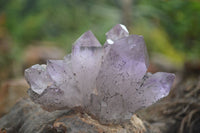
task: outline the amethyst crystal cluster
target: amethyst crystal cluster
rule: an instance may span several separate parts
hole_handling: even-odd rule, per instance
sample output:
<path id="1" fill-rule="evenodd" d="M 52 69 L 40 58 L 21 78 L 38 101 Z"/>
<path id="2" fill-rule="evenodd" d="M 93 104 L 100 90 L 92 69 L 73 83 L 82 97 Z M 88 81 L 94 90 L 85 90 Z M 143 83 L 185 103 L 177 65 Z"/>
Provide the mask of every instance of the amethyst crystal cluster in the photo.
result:
<path id="1" fill-rule="evenodd" d="M 107 40 L 102 47 L 91 31 L 84 33 L 73 45 L 72 53 L 64 57 L 64 60 L 48 60 L 46 65 L 35 65 L 25 70 L 25 77 L 30 86 L 30 88 L 28 92 L 31 98 L 34 102 L 39 104 L 45 109 L 50 111 L 62 109 L 80 107 L 87 112 L 98 119 L 102 123 L 119 123 L 130 119 L 133 113 L 139 109 L 151 105 L 161 98 L 167 96 L 169 92 L 175 77 L 175 74 L 160 72 L 154 74 L 146 73 L 149 64 L 147 51 L 143 37 L 138 35 L 129 35 L 128 31 L 124 25 L 118 24 L 106 33 Z"/>

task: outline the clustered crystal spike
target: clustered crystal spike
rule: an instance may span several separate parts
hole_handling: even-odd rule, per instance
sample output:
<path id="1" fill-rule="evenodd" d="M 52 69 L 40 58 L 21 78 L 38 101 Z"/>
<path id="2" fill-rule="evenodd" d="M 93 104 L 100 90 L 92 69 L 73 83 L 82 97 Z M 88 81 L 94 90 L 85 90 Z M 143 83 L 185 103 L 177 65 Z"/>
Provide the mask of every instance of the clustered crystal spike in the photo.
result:
<path id="1" fill-rule="evenodd" d="M 61 109 L 80 107 L 87 112 L 98 119 L 102 123 L 120 123 L 130 119 L 133 113 L 139 109 L 146 107 L 154 103 L 161 98 L 167 96 L 175 78 L 175 75 L 170 73 L 158 72 L 154 74 L 146 73 L 148 66 L 148 55 L 143 37 L 138 35 L 129 35 L 128 31 L 124 25 L 118 24 L 106 33 L 107 40 L 102 47 L 91 31 L 84 33 L 73 45 L 72 53 L 64 57 L 64 60 L 51 60 L 47 61 L 47 65 L 35 65 L 25 70 L 25 77 L 30 86 L 30 88 L 28 92 L 32 100 L 40 105 L 47 110 L 51 111 Z"/>

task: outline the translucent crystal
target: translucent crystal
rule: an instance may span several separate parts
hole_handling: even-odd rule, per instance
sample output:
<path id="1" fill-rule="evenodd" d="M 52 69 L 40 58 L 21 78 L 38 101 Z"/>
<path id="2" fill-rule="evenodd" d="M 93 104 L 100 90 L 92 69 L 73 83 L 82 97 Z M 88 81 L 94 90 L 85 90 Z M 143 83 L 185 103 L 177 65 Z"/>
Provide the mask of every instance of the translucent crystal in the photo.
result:
<path id="1" fill-rule="evenodd" d="M 75 77 L 72 71 L 71 58 L 71 56 L 67 56 L 64 60 L 51 60 L 47 61 L 46 73 L 49 75 L 49 79 L 51 79 L 51 85 L 47 86 L 41 95 L 41 96 L 38 95 L 33 92 L 32 86 L 30 91 L 29 89 L 29 94 L 33 100 L 34 101 L 37 103 L 41 104 L 46 110 L 51 110 L 67 108 L 71 108 L 76 107 L 81 105 L 82 97 L 82 93 L 81 95 L 80 90 L 77 86 L 77 83 L 75 79 Z M 44 85 L 47 82 L 43 82 Z M 26 71 L 29 70 L 28 68 Z"/>
<path id="2" fill-rule="evenodd" d="M 149 106 L 161 98 L 167 96 L 169 92 L 175 77 L 175 74 L 160 72 L 154 74 L 146 73 L 149 64 L 148 61 L 148 55 L 145 43 L 143 37 L 138 35 L 129 35 L 128 31 L 124 25 L 118 24 L 105 34 L 107 38 L 103 48 L 91 31 L 84 33 L 73 45 L 72 53 L 64 57 L 64 60 L 51 60 L 47 61 L 47 66 L 43 65 L 35 65 L 25 70 L 25 77 L 30 86 L 30 88 L 28 92 L 31 98 L 34 102 L 40 104 L 45 109 L 51 111 L 60 109 L 80 107 L 87 112 L 96 118 L 102 123 L 120 123 L 130 119 L 134 112 L 142 108 Z"/>
<path id="3" fill-rule="evenodd" d="M 154 103 L 161 98 L 167 96 L 170 90 L 172 85 L 175 78 L 175 75 L 170 73 L 160 72 L 158 72 L 148 77 L 140 86 L 138 94 L 139 93 L 141 93 L 143 96 L 144 100 L 144 105 L 145 107 L 149 106 Z M 151 97 L 148 96 L 151 95 Z"/>
<path id="4" fill-rule="evenodd" d="M 104 45 L 105 50 L 105 54 L 106 56 L 109 51 L 111 46 L 109 46 L 115 43 L 113 42 L 122 38 L 130 36 L 129 35 L 129 33 L 125 26 L 121 24 L 118 24 L 115 26 L 110 30 L 106 33 L 106 41 Z"/>
<path id="5" fill-rule="evenodd" d="M 129 33 L 127 29 L 124 25 L 120 24 L 118 24 L 111 29 L 111 30 L 106 33 L 106 37 L 108 42 L 110 45 L 112 43 L 109 43 L 109 41 L 112 41 L 110 40 L 114 41 L 124 37 L 128 37 Z"/>
<path id="6" fill-rule="evenodd" d="M 73 53 L 72 58 L 72 64 L 73 72 L 76 78 L 78 87 L 82 89 L 80 90 L 83 95 L 89 98 L 90 98 L 91 93 L 94 93 L 96 90 L 96 78 L 98 74 L 101 64 L 104 52 L 104 49 L 101 47 L 80 47 L 82 48 L 78 49 Z M 90 74 L 91 73 L 93 74 Z"/>
<path id="7" fill-rule="evenodd" d="M 85 32 L 82 36 L 77 39 L 77 40 L 73 45 L 72 53 L 75 52 L 75 49 L 79 49 L 81 47 L 88 47 L 92 46 L 101 47 L 101 45 L 94 35 L 91 31 L 86 31 L 88 32 Z"/>
<path id="8" fill-rule="evenodd" d="M 27 81 L 31 88 L 35 93 L 40 94 L 49 86 L 51 85 L 53 81 L 50 78 L 47 72 L 46 71 L 46 65 L 39 65 L 37 64 L 35 65 L 30 68 L 25 70 L 25 77 Z"/>

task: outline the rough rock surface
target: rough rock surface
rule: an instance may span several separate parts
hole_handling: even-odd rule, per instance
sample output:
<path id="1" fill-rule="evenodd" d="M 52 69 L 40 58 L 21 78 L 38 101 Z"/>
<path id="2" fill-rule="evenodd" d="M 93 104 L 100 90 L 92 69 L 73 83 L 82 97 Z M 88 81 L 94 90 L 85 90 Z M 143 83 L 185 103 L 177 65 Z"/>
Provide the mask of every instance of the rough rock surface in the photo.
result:
<path id="1" fill-rule="evenodd" d="M 0 117 L 5 114 L 15 105 L 19 98 L 20 99 L 22 97 L 28 97 L 27 90 L 27 89 L 29 86 L 25 80 L 24 78 L 17 78 L 19 79 L 14 79 L 6 81 L 0 85 Z"/>
<path id="2" fill-rule="evenodd" d="M 30 99 L 26 98 L 27 99 L 22 99 L 18 102 L 16 104 L 7 115 L 6 115 L 0 119 L 0 132 L 6 131 L 4 132 L 9 133 L 42 133 L 126 133 L 141 132 L 141 133 L 146 131 L 146 129 L 143 123 L 137 116 L 133 116 L 131 121 L 123 124 L 121 125 L 102 125 L 97 121 L 93 119 L 89 116 L 87 114 L 78 112 L 73 110 L 65 110 L 50 112 L 44 110 L 38 105 L 33 103 Z"/>

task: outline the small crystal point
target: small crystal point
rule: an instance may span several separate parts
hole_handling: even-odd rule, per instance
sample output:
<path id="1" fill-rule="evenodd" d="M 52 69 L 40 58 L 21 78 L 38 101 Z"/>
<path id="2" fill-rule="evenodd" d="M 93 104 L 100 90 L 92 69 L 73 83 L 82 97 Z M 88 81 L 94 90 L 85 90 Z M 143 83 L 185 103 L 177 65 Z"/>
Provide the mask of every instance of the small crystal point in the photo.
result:
<path id="1" fill-rule="evenodd" d="M 73 52 L 75 49 L 79 49 L 81 47 L 89 47 L 93 46 L 97 47 L 101 47 L 101 45 L 94 35 L 91 31 L 89 31 L 85 32 L 81 37 L 79 37 L 73 45 Z"/>
<path id="2" fill-rule="evenodd" d="M 173 82 L 175 78 L 175 75 L 171 73 L 159 72 L 157 72 L 144 81 L 144 82 L 141 88 L 140 89 L 143 93 L 144 97 L 146 98 L 145 105 L 146 106 L 148 106 L 154 103 L 160 99 L 168 95 L 172 86 Z"/>
<path id="3" fill-rule="evenodd" d="M 46 65 L 41 65 L 37 64 L 25 70 L 25 77 L 30 86 L 35 93 L 40 94 L 50 85 L 52 84 L 52 80 L 49 77 L 49 76 L 46 71 Z"/>
<path id="4" fill-rule="evenodd" d="M 106 33 L 107 41 L 109 39 L 113 41 L 115 41 L 124 37 L 128 37 L 129 35 L 129 33 L 127 29 L 124 25 L 120 24 L 118 24 L 115 26 L 110 30 Z"/>
<path id="5" fill-rule="evenodd" d="M 134 112 L 140 109 L 151 105 L 160 99 L 168 95 L 169 92 L 173 82 L 175 78 L 175 75 L 170 73 L 158 72 L 154 74 L 151 74 L 147 73 L 143 78 L 143 80 L 141 80 L 140 85 L 136 90 L 137 91 L 130 91 L 128 97 L 127 95 L 128 100 L 128 104 L 132 106 L 129 107 L 129 112 L 135 113 Z"/>
<path id="6" fill-rule="evenodd" d="M 120 24 L 118 24 L 115 26 L 110 30 L 106 33 L 106 37 L 107 39 L 104 45 L 105 50 L 105 54 L 106 56 L 109 51 L 111 46 L 109 45 L 113 45 L 115 41 L 125 37 L 128 37 L 129 35 L 129 33 L 127 29 L 124 25 Z"/>

